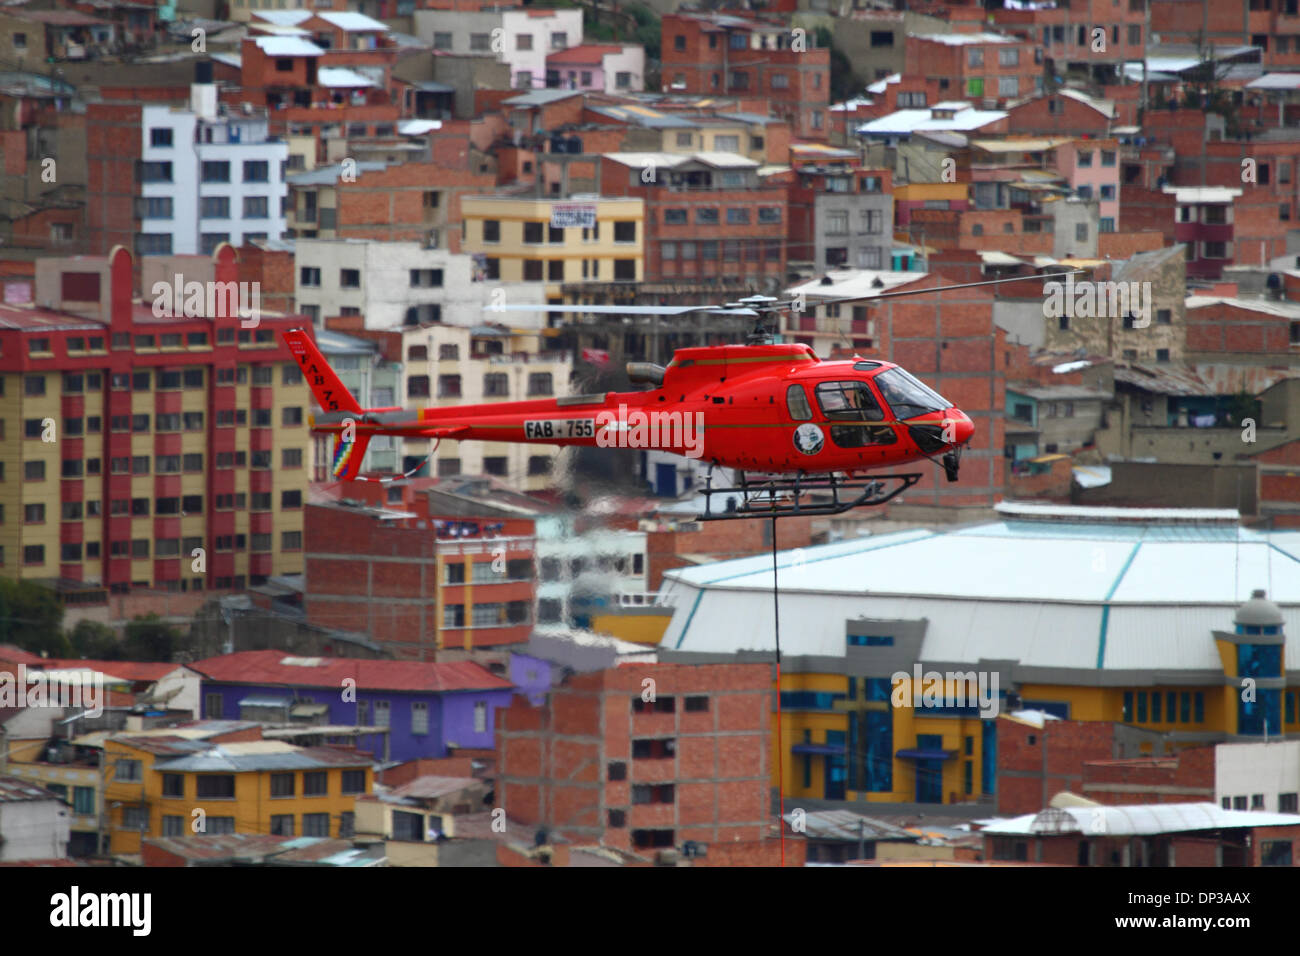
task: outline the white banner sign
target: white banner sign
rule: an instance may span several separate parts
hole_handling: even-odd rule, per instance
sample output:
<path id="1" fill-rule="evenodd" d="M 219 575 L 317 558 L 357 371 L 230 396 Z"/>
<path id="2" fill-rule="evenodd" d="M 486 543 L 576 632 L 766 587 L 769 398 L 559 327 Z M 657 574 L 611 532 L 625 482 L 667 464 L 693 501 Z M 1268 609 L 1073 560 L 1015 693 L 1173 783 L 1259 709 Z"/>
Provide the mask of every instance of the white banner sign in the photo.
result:
<path id="1" fill-rule="evenodd" d="M 596 207 L 592 204 L 553 204 L 552 209 L 551 220 L 550 224 L 552 228 L 568 228 L 572 227 L 593 228 L 596 223 Z"/>

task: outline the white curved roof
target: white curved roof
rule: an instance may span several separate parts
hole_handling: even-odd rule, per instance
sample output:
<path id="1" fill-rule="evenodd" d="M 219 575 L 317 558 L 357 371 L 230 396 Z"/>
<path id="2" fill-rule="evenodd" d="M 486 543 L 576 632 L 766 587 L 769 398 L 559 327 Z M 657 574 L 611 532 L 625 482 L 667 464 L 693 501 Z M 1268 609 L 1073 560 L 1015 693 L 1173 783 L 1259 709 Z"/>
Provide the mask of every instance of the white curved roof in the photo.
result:
<path id="1" fill-rule="evenodd" d="M 782 652 L 788 655 L 843 656 L 845 622 L 851 618 L 929 620 L 921 657 L 937 661 L 1018 660 L 1023 666 L 1098 669 L 1218 670 L 1221 666 L 1210 632 L 1233 629 L 1233 614 L 1255 589 L 1264 589 L 1285 615 L 1289 655 L 1300 654 L 1300 532 L 1258 533 L 1231 525 L 1040 521 L 1010 520 L 940 532 L 912 530 L 778 554 Z M 661 644 L 667 648 L 718 653 L 774 649 L 770 554 L 667 571 L 660 600 L 676 608 Z"/>

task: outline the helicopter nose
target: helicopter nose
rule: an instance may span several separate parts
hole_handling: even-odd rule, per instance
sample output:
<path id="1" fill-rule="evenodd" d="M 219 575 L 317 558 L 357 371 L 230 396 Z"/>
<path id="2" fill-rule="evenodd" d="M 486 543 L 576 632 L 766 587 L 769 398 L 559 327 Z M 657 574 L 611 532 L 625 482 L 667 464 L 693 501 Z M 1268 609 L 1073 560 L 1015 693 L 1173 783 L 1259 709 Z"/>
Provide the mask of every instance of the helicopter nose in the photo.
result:
<path id="1" fill-rule="evenodd" d="M 953 407 L 950 411 L 950 417 L 955 423 L 954 430 L 956 446 L 964 445 L 973 437 L 975 430 L 973 423 L 965 413 Z"/>

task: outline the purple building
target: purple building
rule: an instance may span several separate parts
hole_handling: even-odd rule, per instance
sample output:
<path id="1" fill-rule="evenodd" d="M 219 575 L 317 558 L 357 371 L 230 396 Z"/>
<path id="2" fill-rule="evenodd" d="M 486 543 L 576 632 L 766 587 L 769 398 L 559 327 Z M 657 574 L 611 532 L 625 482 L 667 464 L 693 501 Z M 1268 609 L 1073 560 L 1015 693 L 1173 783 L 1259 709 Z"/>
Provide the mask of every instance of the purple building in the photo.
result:
<path id="1" fill-rule="evenodd" d="M 474 662 L 430 663 L 326 657 L 298 657 L 274 650 L 235 652 L 188 665 L 201 675 L 202 716 L 207 719 L 239 719 L 343 728 L 388 727 L 388 733 L 356 734 L 357 748 L 373 752 L 377 759 L 400 761 L 448 756 L 448 748 L 494 749 L 494 715 L 497 707 L 509 707 L 513 685 Z"/>

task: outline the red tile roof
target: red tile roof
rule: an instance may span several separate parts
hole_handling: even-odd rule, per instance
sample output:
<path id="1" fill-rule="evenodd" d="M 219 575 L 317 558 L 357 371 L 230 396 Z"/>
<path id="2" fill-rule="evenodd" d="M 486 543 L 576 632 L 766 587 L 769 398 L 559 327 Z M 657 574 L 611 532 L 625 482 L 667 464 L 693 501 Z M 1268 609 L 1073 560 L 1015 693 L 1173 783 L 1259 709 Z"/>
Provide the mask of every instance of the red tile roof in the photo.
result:
<path id="1" fill-rule="evenodd" d="M 8 663 L 29 665 L 38 664 L 44 665 L 48 663 L 46 659 L 11 644 L 0 644 L 0 660 Z"/>
<path id="2" fill-rule="evenodd" d="M 87 669 L 131 681 L 156 681 L 181 667 L 179 664 L 162 662 L 112 661 L 68 659 L 51 659 L 42 662 L 47 670 L 60 669 Z"/>
<path id="3" fill-rule="evenodd" d="M 340 688 L 344 679 L 354 679 L 358 689 L 416 692 L 449 692 L 475 690 L 512 689 L 512 683 L 492 674 L 480 665 L 472 662 L 413 662 L 343 658 L 311 658 L 299 657 L 275 650 L 239 652 L 194 662 L 188 666 L 211 680 L 226 683 L 259 685 L 274 684 L 294 686 Z M 314 664 L 283 663 L 287 660 Z"/>
<path id="4" fill-rule="evenodd" d="M 548 64 L 598 64 L 605 55 L 622 53 L 623 47 L 614 45 L 584 44 L 549 54 L 546 58 Z"/>

